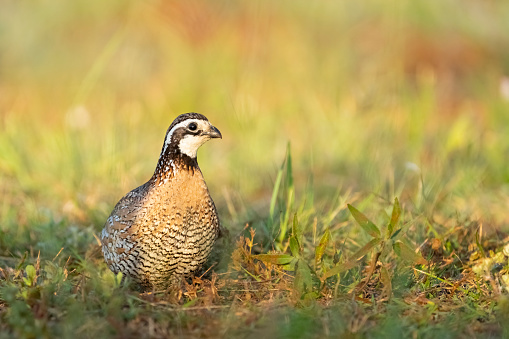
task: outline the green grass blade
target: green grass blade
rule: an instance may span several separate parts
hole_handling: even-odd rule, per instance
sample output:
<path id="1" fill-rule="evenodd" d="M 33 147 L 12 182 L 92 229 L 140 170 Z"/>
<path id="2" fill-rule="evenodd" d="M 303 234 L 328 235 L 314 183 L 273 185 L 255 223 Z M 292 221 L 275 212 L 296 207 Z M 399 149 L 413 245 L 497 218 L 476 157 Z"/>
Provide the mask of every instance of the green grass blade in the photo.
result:
<path id="1" fill-rule="evenodd" d="M 356 260 L 360 259 L 363 257 L 376 246 L 382 242 L 382 239 L 373 239 L 365 245 L 355 253 L 352 257 Z"/>
<path id="2" fill-rule="evenodd" d="M 243 267 L 242 268 L 245 273 L 246 273 L 258 282 L 263 281 L 257 276 L 256 276 Z"/>
<path id="3" fill-rule="evenodd" d="M 274 217 L 275 206 L 277 201 L 277 197 L 279 192 L 281 182 L 283 173 L 283 168 L 281 168 L 278 172 L 274 186 L 270 203 L 269 215 L 272 222 Z"/>
<path id="4" fill-rule="evenodd" d="M 197 298 L 193 299 L 187 302 L 183 305 L 182 304 L 182 308 L 188 308 L 194 306 L 200 299 L 201 298 Z"/>

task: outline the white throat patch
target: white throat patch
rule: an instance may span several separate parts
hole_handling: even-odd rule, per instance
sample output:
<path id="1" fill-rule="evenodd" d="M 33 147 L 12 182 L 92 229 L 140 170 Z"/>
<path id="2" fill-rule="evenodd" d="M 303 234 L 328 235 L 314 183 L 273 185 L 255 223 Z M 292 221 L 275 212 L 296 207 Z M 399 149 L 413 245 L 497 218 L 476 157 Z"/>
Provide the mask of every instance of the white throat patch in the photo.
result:
<path id="1" fill-rule="evenodd" d="M 196 158 L 198 148 L 204 144 L 204 143 L 210 139 L 207 135 L 203 136 L 187 135 L 180 141 L 179 146 L 180 152 L 187 155 L 192 158 Z"/>

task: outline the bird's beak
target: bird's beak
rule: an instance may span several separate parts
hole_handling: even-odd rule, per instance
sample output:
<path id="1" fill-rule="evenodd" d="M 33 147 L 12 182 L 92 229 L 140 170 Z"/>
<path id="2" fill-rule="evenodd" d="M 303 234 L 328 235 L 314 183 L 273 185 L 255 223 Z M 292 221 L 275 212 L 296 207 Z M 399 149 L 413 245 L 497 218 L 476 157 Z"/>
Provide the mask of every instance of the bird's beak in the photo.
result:
<path id="1" fill-rule="evenodd" d="M 222 140 L 222 136 L 219 130 L 215 127 L 211 125 L 210 125 L 208 130 L 203 132 L 204 135 L 208 135 L 211 138 L 221 138 Z"/>

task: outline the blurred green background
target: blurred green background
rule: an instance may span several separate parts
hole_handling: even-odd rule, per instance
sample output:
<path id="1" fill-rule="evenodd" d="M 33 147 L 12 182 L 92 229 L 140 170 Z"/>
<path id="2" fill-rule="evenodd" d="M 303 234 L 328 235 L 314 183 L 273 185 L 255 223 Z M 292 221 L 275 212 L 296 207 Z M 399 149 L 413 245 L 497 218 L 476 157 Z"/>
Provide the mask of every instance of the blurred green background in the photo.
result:
<path id="1" fill-rule="evenodd" d="M 276 173 L 285 156 L 287 142 L 291 145 L 298 202 L 304 190 L 314 192 L 316 213 L 335 207 L 337 194 L 347 194 L 351 201 L 362 195 L 389 202 L 399 195 L 405 209 L 427 213 L 436 224 L 455 226 L 455 220 L 465 218 L 482 222 L 488 230 L 507 230 L 509 199 L 509 132 L 509 3 L 500 1 L 344 1 L 125 1 L 27 1 L 1 0 L 0 21 L 0 256 L 18 256 L 28 249 L 52 257 L 63 247 L 74 249 L 87 248 L 119 197 L 147 180 L 154 170 L 167 127 L 178 114 L 193 111 L 203 113 L 223 132 L 223 140 L 208 143 L 199 151 L 199 162 L 226 227 L 239 231 L 250 218 L 266 217 Z M 364 210 L 379 209 L 379 205 L 364 204 Z"/>

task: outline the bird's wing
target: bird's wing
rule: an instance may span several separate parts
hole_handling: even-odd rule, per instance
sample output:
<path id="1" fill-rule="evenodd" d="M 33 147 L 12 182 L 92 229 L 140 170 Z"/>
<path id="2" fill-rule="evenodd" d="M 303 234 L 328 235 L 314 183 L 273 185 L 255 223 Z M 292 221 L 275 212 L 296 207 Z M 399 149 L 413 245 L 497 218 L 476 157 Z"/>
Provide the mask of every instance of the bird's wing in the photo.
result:
<path id="1" fill-rule="evenodd" d="M 102 236 L 104 242 L 105 239 L 114 234 L 123 233 L 129 234 L 135 231 L 133 228 L 136 224 L 137 219 L 143 216 L 145 208 L 148 192 L 147 182 L 146 184 L 142 185 L 128 193 L 118 202 L 106 222 L 104 228 Z"/>

